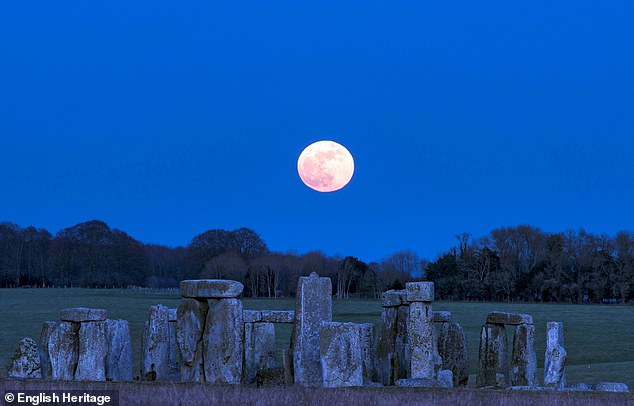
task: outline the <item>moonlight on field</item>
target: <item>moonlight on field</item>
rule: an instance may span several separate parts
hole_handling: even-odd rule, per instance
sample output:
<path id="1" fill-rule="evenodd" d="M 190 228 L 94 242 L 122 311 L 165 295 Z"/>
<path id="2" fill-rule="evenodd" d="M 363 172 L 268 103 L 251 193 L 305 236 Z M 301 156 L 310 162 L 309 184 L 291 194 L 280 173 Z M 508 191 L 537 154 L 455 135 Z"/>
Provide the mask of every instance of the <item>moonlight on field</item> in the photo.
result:
<path id="1" fill-rule="evenodd" d="M 298 172 L 301 179 L 305 185 L 319 192 L 331 192 L 336 191 L 346 186 L 352 178 L 354 171 L 354 161 L 352 156 L 348 150 L 343 146 L 333 141 L 318 141 L 305 148 L 299 157 L 297 165 Z"/>

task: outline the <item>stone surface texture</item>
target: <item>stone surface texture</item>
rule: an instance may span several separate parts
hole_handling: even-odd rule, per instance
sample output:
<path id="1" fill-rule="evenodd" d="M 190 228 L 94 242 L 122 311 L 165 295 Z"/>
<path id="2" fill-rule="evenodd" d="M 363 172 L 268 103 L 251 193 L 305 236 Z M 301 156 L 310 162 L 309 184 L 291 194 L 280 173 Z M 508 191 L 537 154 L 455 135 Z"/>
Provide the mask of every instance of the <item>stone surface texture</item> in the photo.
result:
<path id="1" fill-rule="evenodd" d="M 546 347 L 544 369 L 544 386 L 559 389 L 566 387 L 565 365 L 567 354 L 564 345 L 564 340 L 563 323 L 559 322 L 548 322 L 547 326 Z"/>
<path id="2" fill-rule="evenodd" d="M 595 391 L 606 392 L 629 392 L 628 385 L 624 383 L 612 382 L 600 382 L 593 385 L 591 389 Z"/>
<path id="3" fill-rule="evenodd" d="M 244 357 L 242 383 L 247 384 L 251 384 L 255 383 L 258 372 L 269 369 L 277 368 L 277 364 L 275 356 L 276 342 L 275 328 L 273 323 L 267 322 L 260 322 L 256 323 L 244 323 Z"/>
<path id="4" fill-rule="evenodd" d="M 228 299 L 210 299 L 203 337 L 203 353 L 205 378 L 206 382 L 221 384 L 240 384 L 242 375 L 243 363 L 243 348 L 244 329 L 242 304 L 240 300 L 233 298 Z"/>
<path id="5" fill-rule="evenodd" d="M 294 382 L 304 386 L 321 386 L 323 382 L 320 353 L 320 334 L 321 322 L 332 322 L 332 286 L 331 279 L 326 277 L 320 277 L 314 272 L 308 277 L 300 277 L 298 283 L 296 294 L 294 327 L 291 338 L 291 347 L 293 351 L 293 364 Z"/>
<path id="6" fill-rule="evenodd" d="M 96 322 L 92 321 L 90 322 L 81 322 L 79 332 L 79 354 L 75 376 L 75 380 L 82 381 L 106 381 L 106 358 L 108 351 L 108 345 L 106 337 L 105 325 L 105 321 L 100 321 Z"/>
<path id="7" fill-rule="evenodd" d="M 58 322 L 51 333 L 48 342 L 48 353 L 50 358 L 51 372 L 51 376 L 53 380 L 60 380 L 69 381 L 74 379 L 75 371 L 77 367 L 79 347 L 79 323 L 67 322 Z"/>
<path id="8" fill-rule="evenodd" d="M 320 345 L 321 363 L 324 387 L 338 387 L 363 386 L 363 361 L 362 350 L 360 341 L 361 337 L 360 326 L 354 323 L 345 323 L 325 322 L 321 324 L 320 339 Z"/>
<path id="9" fill-rule="evenodd" d="M 390 290 L 382 293 L 382 307 L 395 307 L 407 305 L 410 303 L 407 300 L 407 290 Z"/>
<path id="10" fill-rule="evenodd" d="M 56 327 L 56 323 L 54 322 L 48 321 L 43 323 L 42 329 L 40 335 L 39 348 L 41 375 L 42 378 L 51 378 L 52 373 L 51 369 L 50 356 L 48 350 L 48 343 L 50 339 L 50 336 Z"/>
<path id="11" fill-rule="evenodd" d="M 426 378 L 431 379 L 435 378 L 436 369 L 440 358 L 437 352 L 437 346 L 434 327 L 432 320 L 432 309 L 430 303 L 422 302 L 412 302 L 409 307 L 410 312 L 407 326 L 410 345 L 410 355 L 411 359 L 410 366 L 410 375 L 412 379 L 421 378 Z"/>
<path id="12" fill-rule="evenodd" d="M 496 386 L 503 387 L 508 386 L 509 372 L 507 350 L 507 337 L 504 325 L 498 324 L 485 324 L 482 328 L 481 332 L 478 365 L 477 378 L 476 385 L 480 387 Z"/>
<path id="13" fill-rule="evenodd" d="M 37 379 L 41 378 L 41 366 L 38 346 L 33 338 L 26 337 L 19 341 L 14 353 L 9 362 L 7 373 L 7 378 L 28 379 Z"/>
<path id="14" fill-rule="evenodd" d="M 102 321 L 106 320 L 107 316 L 107 312 L 105 309 L 101 309 L 78 307 L 80 308 L 67 308 L 60 311 L 60 321 L 75 322 Z"/>
<path id="15" fill-rule="evenodd" d="M 446 323 L 451 322 L 452 318 L 452 313 L 448 311 L 434 311 L 432 315 L 432 321 L 435 323 Z"/>
<path id="16" fill-rule="evenodd" d="M 293 323 L 294 319 L 294 311 L 290 310 L 286 311 L 287 310 L 263 310 L 261 312 L 262 322 L 279 323 Z"/>
<path id="17" fill-rule="evenodd" d="M 366 384 L 376 381 L 377 378 L 375 370 L 375 361 L 376 357 L 375 352 L 375 329 L 373 323 L 365 323 L 359 324 L 360 332 L 360 342 L 362 354 L 363 368 L 363 383 Z"/>
<path id="18" fill-rule="evenodd" d="M 438 351 L 442 361 L 442 370 L 452 370 L 453 387 L 463 387 L 467 385 L 468 379 L 469 366 L 466 336 L 460 324 L 453 322 L 448 323 L 442 323 L 439 333 L 438 342 Z"/>
<path id="19" fill-rule="evenodd" d="M 378 381 L 384 385 L 391 385 L 395 383 L 394 377 L 392 372 L 396 357 L 395 341 L 396 337 L 396 326 L 397 322 L 398 308 L 394 307 L 384 307 L 382 310 L 376 347 L 376 361 L 375 366 Z"/>
<path id="20" fill-rule="evenodd" d="M 534 346 L 535 336 L 535 325 L 521 324 L 516 327 L 514 333 L 511 359 L 510 380 L 511 386 L 537 386 L 538 384 L 536 375 L 537 371 L 537 360 Z"/>
<path id="21" fill-rule="evenodd" d="M 168 307 L 161 305 L 151 306 L 149 313 L 149 318 L 145 325 L 142 338 L 142 357 L 141 368 L 144 379 L 164 381 L 169 379 L 169 346 L 170 342 L 169 331 L 169 316 Z"/>
<path id="22" fill-rule="evenodd" d="M 533 324 L 533 319 L 531 315 L 525 314 L 518 314 L 503 312 L 499 312 L 495 311 L 488 314 L 486 322 L 490 324 L 503 324 L 508 325 Z"/>
<path id="23" fill-rule="evenodd" d="M 453 374 L 451 370 L 439 370 L 437 376 L 437 385 L 438 387 L 447 388 L 453 388 L 454 386 L 453 381 L 454 383 Z"/>
<path id="24" fill-rule="evenodd" d="M 211 299 L 228 298 L 236 298 L 242 293 L 244 288 L 242 283 L 230 280 L 219 280 L 205 279 L 203 280 L 185 280 L 180 283 L 180 293 L 182 297 L 189 298 L 199 298 L 203 299 L 207 298 Z"/>
<path id="25" fill-rule="evenodd" d="M 407 300 L 409 302 L 432 302 L 434 299 L 434 286 L 433 282 L 406 282 Z"/>
<path id="26" fill-rule="evenodd" d="M 131 338 L 129 324 L 126 320 L 115 320 L 107 319 L 105 322 L 106 339 L 108 347 L 108 351 L 105 363 L 106 380 L 117 382 L 132 381 L 134 369 Z"/>
<path id="27" fill-rule="evenodd" d="M 181 358 L 180 367 L 181 371 L 181 381 L 186 382 L 205 382 L 203 359 L 203 334 L 207 315 L 209 307 L 207 301 L 187 298 L 183 298 L 177 310 L 176 334 L 176 338 Z"/>

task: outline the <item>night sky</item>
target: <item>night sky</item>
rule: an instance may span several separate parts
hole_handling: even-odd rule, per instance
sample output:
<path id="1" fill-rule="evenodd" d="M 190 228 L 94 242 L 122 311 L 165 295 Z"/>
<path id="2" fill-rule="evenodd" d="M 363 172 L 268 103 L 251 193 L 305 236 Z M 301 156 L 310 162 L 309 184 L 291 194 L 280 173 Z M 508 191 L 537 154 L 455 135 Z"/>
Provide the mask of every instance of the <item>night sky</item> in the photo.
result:
<path id="1" fill-rule="evenodd" d="M 257 231 L 272 250 L 305 252 L 320 249 L 329 254 L 354 255 L 365 261 L 380 259 L 400 249 L 411 249 L 430 259 L 452 246 L 461 231 L 483 236 L 495 227 L 530 224 L 551 232 L 582 228 L 595 233 L 634 230 L 634 2 L 541 1 L 523 2 L 421 1 L 379 2 L 365 0 L 342 2 L 209 2 L 146 1 L 5 2 L 0 9 L 0 220 L 46 228 L 52 232 L 90 219 L 100 219 L 146 243 L 184 245 L 205 229 L 249 227 Z M 346 146 L 355 157 L 356 172 L 350 184 L 339 192 L 322 194 L 305 187 L 296 171 L 296 160 L 304 147 L 320 139 L 332 139 Z"/>

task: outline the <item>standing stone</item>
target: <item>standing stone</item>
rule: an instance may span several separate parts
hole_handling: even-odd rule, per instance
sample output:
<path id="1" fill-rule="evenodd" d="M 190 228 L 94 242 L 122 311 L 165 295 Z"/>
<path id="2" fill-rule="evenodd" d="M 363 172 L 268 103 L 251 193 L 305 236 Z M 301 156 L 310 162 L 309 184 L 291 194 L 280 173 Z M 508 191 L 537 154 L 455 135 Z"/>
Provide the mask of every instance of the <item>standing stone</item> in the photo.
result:
<path id="1" fill-rule="evenodd" d="M 106 358 L 106 380 L 111 381 L 118 382 L 133 381 L 133 363 L 132 348 L 130 332 L 128 321 L 124 320 L 115 320 L 107 319 L 105 322 L 106 338 L 108 345 L 108 352 Z"/>
<path id="2" fill-rule="evenodd" d="M 48 321 L 44 323 L 40 335 L 40 343 L 39 350 L 41 370 L 41 374 L 42 378 L 51 378 L 51 369 L 50 356 L 48 350 L 48 344 L 51 334 L 56 327 L 56 323 Z"/>
<path id="3" fill-rule="evenodd" d="M 209 308 L 205 325 L 203 340 L 203 353 L 205 378 L 206 382 L 221 384 L 237 384 L 241 382 L 243 358 L 243 347 L 244 327 L 241 300 L 233 299 L 210 299 Z"/>
<path id="4" fill-rule="evenodd" d="M 415 379 L 422 378 L 426 378 L 431 379 L 435 378 L 435 369 L 439 356 L 437 353 L 437 346 L 434 342 L 435 340 L 434 327 L 432 321 L 432 312 L 431 303 L 427 302 L 412 302 L 409 307 L 410 311 L 408 323 L 408 334 L 411 350 L 411 365 L 410 363 L 411 378 Z"/>
<path id="5" fill-rule="evenodd" d="M 443 388 L 453 388 L 454 386 L 454 381 L 453 374 L 451 370 L 439 370 L 437 376 L 437 386 Z"/>
<path id="6" fill-rule="evenodd" d="M 168 370 L 168 374 L 169 380 L 178 381 L 180 380 L 180 353 L 177 340 L 177 326 L 176 319 L 168 321 L 169 343 Z M 169 309 L 172 310 L 177 310 L 175 309 Z"/>
<path id="7" fill-rule="evenodd" d="M 293 362 L 294 382 L 306 386 L 322 386 L 322 369 L 320 363 L 320 327 L 322 322 L 332 322 L 332 284 L 330 278 L 320 277 L 314 272 L 308 277 L 300 277 L 297 286 L 294 327 L 291 339 L 291 347 L 293 351 Z"/>
<path id="8" fill-rule="evenodd" d="M 244 323 L 244 358 L 242 383 L 250 384 L 255 383 L 258 372 L 268 369 L 272 369 L 277 367 L 275 356 L 275 328 L 273 323 L 267 322 L 260 322 L 256 323 Z"/>
<path id="9" fill-rule="evenodd" d="M 360 329 L 358 324 L 350 323 L 343 323 L 325 322 L 321 324 L 320 337 L 320 352 L 323 381 L 323 387 L 338 387 L 359 386 L 363 386 L 363 362 L 362 351 L 360 341 Z"/>
<path id="10" fill-rule="evenodd" d="M 292 352 L 291 348 L 282 350 L 282 361 L 284 373 L 284 383 L 287 385 L 293 385 L 294 381 L 293 365 Z"/>
<path id="11" fill-rule="evenodd" d="M 565 365 L 567 354 L 564 348 L 563 323 L 559 322 L 547 322 L 547 333 L 546 348 L 544 370 L 544 386 L 560 389 L 565 387 L 566 383 L 565 369 Z"/>
<path id="12" fill-rule="evenodd" d="M 368 384 L 374 382 L 376 378 L 375 367 L 374 368 L 375 360 L 375 350 L 374 339 L 375 335 L 374 324 L 370 323 L 359 324 L 360 332 L 360 340 L 363 364 L 363 380 L 364 384 Z"/>
<path id="13" fill-rule="evenodd" d="M 477 379 L 477 386 L 481 387 L 486 386 L 508 386 L 508 380 L 509 374 L 508 370 L 507 347 L 507 338 L 504 325 L 498 324 L 486 324 L 482 327 L 480 342 Z"/>
<path id="14" fill-rule="evenodd" d="M 82 381 L 106 381 L 106 376 L 105 365 L 108 349 L 105 330 L 105 322 L 101 321 L 97 322 L 82 322 L 79 331 L 79 354 L 77 366 L 75 373 L 75 380 Z"/>
<path id="15" fill-rule="evenodd" d="M 410 374 L 410 343 L 408 337 L 408 322 L 410 309 L 409 306 L 401 306 L 397 308 L 397 314 L 395 338 L 395 357 L 396 357 L 392 374 L 394 381 L 404 378 L 408 378 Z"/>
<path id="16" fill-rule="evenodd" d="M 7 371 L 8 378 L 28 379 L 41 378 L 41 369 L 40 358 L 37 343 L 29 337 L 21 339 L 17 346 L 13 356 L 10 360 Z"/>
<path id="17" fill-rule="evenodd" d="M 176 337 L 181 357 L 181 381 L 186 382 L 204 382 L 203 347 L 203 334 L 205 326 L 205 322 L 209 307 L 206 300 L 200 300 L 183 298 L 181 303 L 177 310 L 177 320 Z"/>
<path id="18" fill-rule="evenodd" d="M 376 348 L 376 371 L 379 382 L 387 386 L 395 383 L 392 371 L 396 361 L 397 361 L 395 345 L 396 335 L 396 328 L 398 311 L 398 307 L 384 307 L 382 311 L 378 337 Z"/>
<path id="19" fill-rule="evenodd" d="M 169 380 L 169 316 L 168 307 L 161 305 L 157 305 L 150 307 L 149 318 L 145 325 L 142 338 L 142 373 L 144 379 L 155 380 Z"/>
<path id="20" fill-rule="evenodd" d="M 75 371 L 77 367 L 79 346 L 79 338 L 78 334 L 79 328 L 79 323 L 71 322 L 58 322 L 50 335 L 48 345 L 48 352 L 50 357 L 51 371 L 51 376 L 53 380 L 62 380 L 69 381 L 74 379 Z"/>
<path id="21" fill-rule="evenodd" d="M 516 327 L 513 340 L 513 347 L 511 359 L 511 386 L 537 386 L 538 384 L 536 376 L 537 368 L 536 354 L 534 344 L 535 329 L 534 325 L 522 324 Z"/>
<path id="22" fill-rule="evenodd" d="M 468 381 L 468 355 L 466 337 L 460 324 L 453 322 L 442 323 L 439 334 L 438 345 L 439 354 L 442 359 L 442 369 L 452 371 L 453 387 L 466 386 Z"/>

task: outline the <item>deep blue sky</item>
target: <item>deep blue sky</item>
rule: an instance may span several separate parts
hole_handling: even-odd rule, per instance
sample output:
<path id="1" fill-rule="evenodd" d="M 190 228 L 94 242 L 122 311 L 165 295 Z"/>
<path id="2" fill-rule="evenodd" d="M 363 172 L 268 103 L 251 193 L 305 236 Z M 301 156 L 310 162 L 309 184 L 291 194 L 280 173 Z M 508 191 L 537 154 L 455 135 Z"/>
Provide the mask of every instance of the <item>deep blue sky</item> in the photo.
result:
<path id="1" fill-rule="evenodd" d="M 374 261 L 406 247 L 430 259 L 451 246 L 463 230 L 479 237 L 495 227 L 528 223 L 549 231 L 583 228 L 597 233 L 634 229 L 634 3 L 630 1 L 434 2 L 378 2 L 365 0 L 350 2 L 176 2 L 155 1 L 87 2 L 7 2 L 0 9 L 0 220 L 47 228 L 53 232 L 82 221 L 99 218 L 145 242 L 181 245 L 205 229 L 249 227 L 259 232 L 272 250 L 304 252 L 315 249 Z M 318 139 L 332 139 L 345 145 L 355 157 L 357 171 L 348 187 L 334 194 L 321 194 L 304 187 L 296 172 L 296 159 L 305 146 Z"/>

